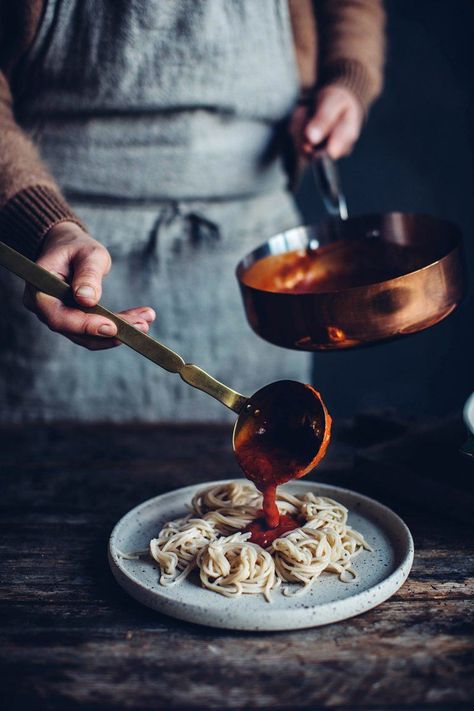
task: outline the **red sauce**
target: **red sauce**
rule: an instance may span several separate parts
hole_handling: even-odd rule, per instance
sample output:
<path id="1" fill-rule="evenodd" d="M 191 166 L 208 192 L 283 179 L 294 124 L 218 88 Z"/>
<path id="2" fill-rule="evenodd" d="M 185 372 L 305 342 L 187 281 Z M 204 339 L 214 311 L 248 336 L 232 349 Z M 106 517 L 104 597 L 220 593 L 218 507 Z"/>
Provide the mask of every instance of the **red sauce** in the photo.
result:
<path id="1" fill-rule="evenodd" d="M 353 240 L 341 239 L 314 250 L 299 250 L 266 257 L 256 262 L 243 274 L 242 281 L 249 286 L 266 291 L 299 294 L 337 291 L 389 280 L 424 266 L 425 262 L 422 251 L 411 246 L 382 241 L 378 239 L 364 240 Z"/>
<path id="2" fill-rule="evenodd" d="M 266 443 L 262 441 L 257 448 L 253 442 L 247 443 L 239 448 L 237 456 L 239 463 L 246 475 L 263 494 L 263 513 L 268 528 L 273 529 L 279 525 L 280 516 L 276 501 L 276 489 L 278 485 L 286 482 L 293 478 L 298 478 L 304 474 L 300 460 L 289 458 L 287 450 L 279 448 L 277 444 Z"/>
<path id="3" fill-rule="evenodd" d="M 266 519 L 262 516 L 251 522 L 243 531 L 251 533 L 251 541 L 259 545 L 264 548 L 268 547 L 275 539 L 296 528 L 301 524 L 297 519 L 287 514 L 281 514 L 279 517 L 279 522 L 276 528 L 269 529 L 266 522 Z"/>
<path id="4" fill-rule="evenodd" d="M 282 399 L 275 398 L 275 391 L 278 396 L 278 384 L 273 384 L 269 403 L 265 402 L 265 388 L 258 392 L 263 393 L 237 434 L 235 446 L 237 459 L 247 478 L 251 480 L 263 494 L 263 515 L 258 526 L 277 531 L 271 540 L 281 535 L 280 526 L 289 525 L 280 514 L 276 502 L 276 487 L 294 478 L 300 478 L 313 469 L 325 453 L 330 438 L 331 420 L 315 391 L 311 386 L 302 386 L 300 393 L 291 397 L 289 401 L 285 397 L 285 386 L 282 381 Z M 287 530 L 294 528 L 299 524 L 290 518 L 292 524 Z"/>

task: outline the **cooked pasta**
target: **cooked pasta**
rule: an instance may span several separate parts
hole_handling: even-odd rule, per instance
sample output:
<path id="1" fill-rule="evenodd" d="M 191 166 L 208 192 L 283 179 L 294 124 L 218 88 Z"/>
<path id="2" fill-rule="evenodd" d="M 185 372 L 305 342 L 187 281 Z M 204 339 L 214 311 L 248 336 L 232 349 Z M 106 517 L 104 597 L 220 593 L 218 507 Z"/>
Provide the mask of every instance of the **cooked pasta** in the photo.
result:
<path id="1" fill-rule="evenodd" d="M 191 502 L 191 510 L 198 515 L 202 515 L 210 511 L 226 508 L 234 508 L 237 506 L 260 506 L 262 501 L 262 497 L 253 484 L 249 483 L 229 482 L 231 483 L 217 485 L 201 491 L 194 496 Z"/>
<path id="2" fill-rule="evenodd" d="M 203 518 L 213 525 L 220 535 L 225 536 L 240 531 L 258 516 L 259 508 L 250 506 L 237 506 L 234 508 L 227 508 L 217 509 L 204 514 Z"/>
<path id="3" fill-rule="evenodd" d="M 284 537 L 278 538 L 273 542 L 271 551 L 274 555 L 276 571 L 283 581 L 300 583 L 304 586 L 297 591 L 284 590 L 285 595 L 300 594 L 306 591 L 323 572 L 337 573 L 343 582 L 349 582 L 357 576 L 351 566 L 352 559 L 365 548 L 369 550 L 368 545 L 360 534 L 354 536 L 351 528 L 331 526 L 325 526 L 321 528 L 314 528 L 306 527 L 293 530 Z"/>
<path id="4" fill-rule="evenodd" d="M 300 497 L 300 513 L 307 523 L 312 522 L 315 527 L 319 522 L 332 523 L 345 526 L 347 522 L 348 512 L 347 508 L 330 498 L 326 497 L 317 497 L 311 491 Z"/>
<path id="5" fill-rule="evenodd" d="M 189 516 L 184 518 L 166 523 L 156 538 L 150 541 L 150 553 L 152 557 L 159 565 L 161 570 L 160 583 L 164 585 L 172 585 L 186 577 L 196 564 L 196 557 L 200 550 L 217 536 L 218 532 L 210 522 L 204 519 Z"/>
<path id="6" fill-rule="evenodd" d="M 245 594 L 251 594 L 262 593 L 270 602 L 270 591 L 279 585 L 281 581 L 276 575 L 274 562 L 270 553 L 261 547 L 249 541 L 250 533 L 237 533 L 227 537 L 219 537 L 200 550 L 196 561 L 203 586 L 228 597 L 235 597 Z"/>
<path id="7" fill-rule="evenodd" d="M 262 497 L 251 483 L 230 482 L 212 487 L 197 493 L 191 501 L 191 513 L 182 518 L 167 522 L 156 537 L 150 543 L 149 552 L 160 568 L 162 585 L 172 585 L 182 580 L 197 567 L 202 586 L 228 597 L 235 597 L 245 594 L 263 594 L 266 600 L 271 601 L 271 592 L 284 583 L 291 584 L 283 588 L 284 595 L 301 594 L 309 589 L 323 572 L 337 574 L 342 582 L 349 582 L 356 577 L 351 561 L 363 550 L 371 550 L 364 537 L 347 525 L 348 509 L 329 497 L 319 497 L 311 492 L 297 496 L 283 492 L 278 492 L 277 501 L 280 512 L 291 515 L 300 526 L 281 535 L 265 548 L 250 540 L 252 534 L 243 530 L 261 514 Z M 294 582 L 300 585 L 295 591 Z"/>

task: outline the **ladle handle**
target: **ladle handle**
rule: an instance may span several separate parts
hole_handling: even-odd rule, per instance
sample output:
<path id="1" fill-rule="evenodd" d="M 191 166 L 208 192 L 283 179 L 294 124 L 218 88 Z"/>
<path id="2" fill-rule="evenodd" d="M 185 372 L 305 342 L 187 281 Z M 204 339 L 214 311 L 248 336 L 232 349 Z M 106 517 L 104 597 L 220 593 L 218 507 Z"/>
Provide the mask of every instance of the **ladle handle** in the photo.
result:
<path id="1" fill-rule="evenodd" d="M 140 331 L 119 316 L 99 304 L 93 307 L 79 307 L 82 311 L 104 316 L 115 323 L 118 330 L 116 338 L 134 350 L 169 372 L 178 373 L 185 382 L 215 398 L 231 410 L 239 413 L 247 401 L 245 397 L 221 383 L 194 364 L 188 364 L 176 353 L 158 341 Z M 79 308 L 74 299 L 72 290 L 68 284 L 7 245 L 0 241 L 0 264 L 42 292 L 57 298 L 67 305 Z"/>
<path id="2" fill-rule="evenodd" d="M 313 174 L 316 182 L 320 190 L 326 209 L 330 215 L 339 217 L 342 220 L 347 220 L 348 214 L 346 200 L 342 190 L 341 183 L 338 170 L 335 163 L 324 149 L 315 149 L 312 161 Z"/>

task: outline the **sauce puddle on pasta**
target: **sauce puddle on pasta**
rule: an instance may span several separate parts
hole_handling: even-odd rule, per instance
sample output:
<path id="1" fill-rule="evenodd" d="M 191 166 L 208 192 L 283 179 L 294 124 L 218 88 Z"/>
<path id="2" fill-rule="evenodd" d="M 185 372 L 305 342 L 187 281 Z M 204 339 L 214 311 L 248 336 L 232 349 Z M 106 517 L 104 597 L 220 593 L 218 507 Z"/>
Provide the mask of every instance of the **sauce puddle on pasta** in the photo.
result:
<path id="1" fill-rule="evenodd" d="M 289 514 L 279 514 L 279 524 L 274 528 L 268 528 L 263 511 L 261 516 L 246 526 L 242 531 L 245 533 L 250 532 L 251 536 L 250 540 L 266 549 L 272 542 L 286 533 L 301 526 L 301 522 Z"/>

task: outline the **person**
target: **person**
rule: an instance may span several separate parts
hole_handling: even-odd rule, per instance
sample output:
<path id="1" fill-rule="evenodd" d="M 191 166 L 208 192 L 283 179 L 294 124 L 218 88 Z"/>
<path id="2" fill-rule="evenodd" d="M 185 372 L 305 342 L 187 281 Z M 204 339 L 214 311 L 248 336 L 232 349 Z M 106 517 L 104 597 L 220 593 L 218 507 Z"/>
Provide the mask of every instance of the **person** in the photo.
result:
<path id="1" fill-rule="evenodd" d="M 68 420 L 225 420 L 224 408 L 124 347 L 117 349 L 116 326 L 105 318 L 80 310 L 99 301 L 112 308 L 146 334 L 158 313 L 153 335 L 227 384 L 249 394 L 275 378 L 310 379 L 310 355 L 276 348 L 254 337 L 244 318 L 233 270 L 241 257 L 270 236 L 300 223 L 289 184 L 296 151 L 307 158 L 315 145 L 323 143 L 334 160 L 351 152 L 370 106 L 381 90 L 384 47 L 384 10 L 380 0 L 180 0 L 175 2 L 128 0 L 21 0 L 0 6 L 0 238 L 71 284 L 78 308 L 72 308 L 27 286 L 22 305 L 19 280 L 6 272 L 1 277 L 0 422 Z M 102 357 L 77 347 L 77 343 L 90 351 L 115 349 Z M 37 327 L 35 316 L 50 329 Z"/>

